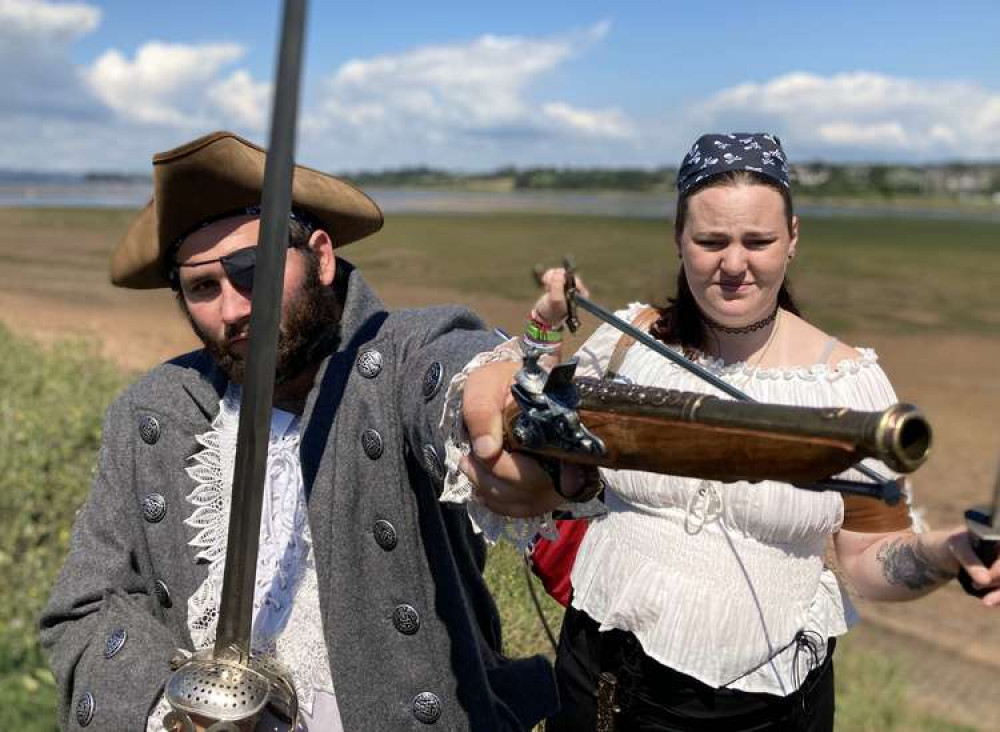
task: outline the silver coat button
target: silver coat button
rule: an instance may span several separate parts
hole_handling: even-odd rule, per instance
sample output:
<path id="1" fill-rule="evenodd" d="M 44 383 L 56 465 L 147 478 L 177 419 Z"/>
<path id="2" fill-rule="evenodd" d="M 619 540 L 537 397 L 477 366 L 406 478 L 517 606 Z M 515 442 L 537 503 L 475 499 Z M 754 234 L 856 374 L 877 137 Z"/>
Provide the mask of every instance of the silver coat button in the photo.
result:
<path id="1" fill-rule="evenodd" d="M 172 601 L 169 589 L 165 583 L 161 580 L 156 580 L 154 586 L 154 592 L 160 605 L 165 608 L 172 608 Z"/>
<path id="2" fill-rule="evenodd" d="M 444 379 L 444 368 L 440 362 L 434 361 L 425 372 L 422 385 L 422 393 L 425 399 L 429 401 L 437 394 L 441 387 Z"/>
<path id="3" fill-rule="evenodd" d="M 433 724 L 440 718 L 442 711 L 440 700 L 437 695 L 431 692 L 421 692 L 413 699 L 412 706 L 413 715 L 419 721 L 425 724 Z"/>
<path id="4" fill-rule="evenodd" d="M 150 523 L 158 523 L 165 517 L 167 509 L 166 501 L 163 495 L 158 493 L 151 493 L 144 497 L 142 504 L 142 514 L 144 519 Z"/>
<path id="5" fill-rule="evenodd" d="M 419 630 L 420 624 L 420 618 L 416 609 L 408 604 L 401 604 L 394 608 L 393 615 L 393 623 L 395 628 L 401 633 L 405 635 L 413 635 Z"/>
<path id="6" fill-rule="evenodd" d="M 380 352 L 374 349 L 369 349 L 360 353 L 356 362 L 356 366 L 359 373 L 364 377 L 370 379 L 374 379 L 381 372 L 383 365 L 383 358 Z"/>
<path id="7" fill-rule="evenodd" d="M 89 692 L 85 692 L 78 700 L 75 709 L 75 715 L 77 722 L 81 727 L 85 727 L 89 725 L 93 719 L 95 708 L 95 701 L 93 695 Z"/>
<path id="8" fill-rule="evenodd" d="M 422 451 L 424 465 L 428 473 L 434 480 L 439 481 L 444 478 L 444 468 L 439 456 L 435 448 L 432 444 L 428 443 L 423 446 Z"/>
<path id="9" fill-rule="evenodd" d="M 161 433 L 159 422 L 155 417 L 147 415 L 140 420 L 139 427 L 139 433 L 142 440 L 146 443 L 151 445 L 156 443 L 160 437 Z"/>
<path id="10" fill-rule="evenodd" d="M 397 546 L 398 540 L 398 536 L 395 528 L 388 520 L 380 519 L 373 524 L 373 534 L 377 544 L 385 551 L 391 551 Z"/>
<path id="11" fill-rule="evenodd" d="M 119 628 L 112 631 L 106 641 L 105 650 L 104 654 L 106 659 L 111 659 L 122 649 L 126 642 L 127 638 L 127 631 L 123 628 Z"/>
<path id="12" fill-rule="evenodd" d="M 379 432 L 373 428 L 366 428 L 363 432 L 361 438 L 363 450 L 370 459 L 375 460 L 382 456 L 384 445 L 383 439 Z"/>

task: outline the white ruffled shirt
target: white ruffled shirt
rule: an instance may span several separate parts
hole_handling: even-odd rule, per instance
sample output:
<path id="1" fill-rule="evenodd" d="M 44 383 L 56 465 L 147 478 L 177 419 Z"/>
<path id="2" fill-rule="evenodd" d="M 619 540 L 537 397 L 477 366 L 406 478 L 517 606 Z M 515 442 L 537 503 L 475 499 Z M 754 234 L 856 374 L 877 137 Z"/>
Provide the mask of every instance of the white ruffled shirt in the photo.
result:
<path id="1" fill-rule="evenodd" d="M 299 452 L 299 417 L 274 408 L 271 421 L 255 589 L 251 652 L 266 661 L 275 660 L 291 673 L 300 708 L 299 730 L 343 731 L 334 692 L 321 619 L 316 571 Z M 184 523 L 199 531 L 189 544 L 196 549 L 198 558 L 209 562 L 208 576 L 188 601 L 188 624 L 196 650 L 214 645 L 224 572 L 241 391 L 238 386 L 229 386 L 210 431 L 196 437 L 203 449 L 191 458 L 193 464 L 186 470 L 196 484 L 187 499 L 194 509 Z M 163 730 L 160 721 L 169 708 L 163 698 L 149 719 L 148 732 Z"/>
<path id="2" fill-rule="evenodd" d="M 616 628 L 634 633 L 646 653 L 663 664 L 710 685 L 785 696 L 796 690 L 810 669 L 826 658 L 826 638 L 843 635 L 858 617 L 823 556 L 828 538 L 842 526 L 844 502 L 837 492 L 812 492 L 774 481 L 728 483 L 628 471 L 602 471 L 611 488 L 606 494 L 607 514 L 592 522 L 581 546 L 572 575 L 573 605 L 598 621 L 603 629 Z M 873 350 L 860 349 L 860 359 L 802 367 L 761 369 L 703 359 L 700 364 L 760 402 L 812 407 L 844 406 L 860 410 L 882 410 L 897 400 Z M 638 344 L 628 350 L 618 374 L 636 384 L 723 395 L 691 374 Z M 605 324 L 581 347 L 579 376 L 603 375 L 620 333 Z M 644 306 L 635 303 L 617 315 L 630 322 Z M 795 640 L 814 638 L 811 653 Z M 886 466 L 870 460 L 870 466 L 889 476 Z"/>
<path id="3" fill-rule="evenodd" d="M 837 492 L 812 492 L 774 481 L 729 483 L 638 472 L 601 470 L 607 483 L 606 512 L 591 522 L 572 571 L 573 606 L 591 616 L 604 630 L 615 628 L 634 633 L 649 657 L 712 686 L 787 696 L 800 686 L 808 672 L 825 659 L 827 638 L 844 634 L 857 620 L 856 612 L 823 557 L 828 538 L 840 529 L 844 513 L 843 500 Z M 861 349 L 859 359 L 804 367 L 761 369 L 703 359 L 700 364 L 760 402 L 813 407 L 843 406 L 860 410 L 881 410 L 897 400 L 873 350 Z M 478 503 L 455 463 L 468 444 L 445 410 L 448 479 L 442 500 L 468 501 L 470 515 L 488 539 L 509 538 L 523 545 L 524 536 L 549 530 L 548 516 L 528 520 L 500 518 Z M 618 371 L 622 379 L 642 385 L 721 395 L 716 389 L 638 343 L 629 349 Z M 603 377 L 621 332 L 603 324 L 579 350 L 577 376 Z M 636 303 L 616 315 L 630 323 L 646 305 Z M 460 404 L 462 382 L 457 376 L 450 397 Z M 894 475 L 878 461 L 865 461 L 885 475 Z M 843 477 L 865 479 L 849 470 Z"/>

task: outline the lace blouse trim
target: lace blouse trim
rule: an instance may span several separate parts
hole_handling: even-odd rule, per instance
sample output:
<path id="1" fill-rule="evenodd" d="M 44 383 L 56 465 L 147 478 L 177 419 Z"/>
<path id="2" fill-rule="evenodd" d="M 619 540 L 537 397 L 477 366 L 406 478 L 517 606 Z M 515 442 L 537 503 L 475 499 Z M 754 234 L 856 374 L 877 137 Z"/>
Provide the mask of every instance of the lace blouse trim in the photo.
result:
<path id="1" fill-rule="evenodd" d="M 878 357 L 875 351 L 869 348 L 858 348 L 859 358 L 843 359 L 832 365 L 824 363 L 783 367 L 773 367 L 759 368 L 742 361 L 728 364 L 720 358 L 715 358 L 700 352 L 693 361 L 722 377 L 742 377 L 755 380 L 774 381 L 782 380 L 815 381 L 820 380 L 833 381 L 859 374 L 878 365 Z M 612 325 L 604 324 L 599 327 L 577 354 L 581 361 L 581 368 L 587 371 L 586 376 L 599 376 L 603 374 L 612 350 L 621 334 Z M 649 306 L 645 303 L 633 302 L 626 308 L 615 313 L 620 318 L 630 323 L 641 311 Z"/>
<path id="2" fill-rule="evenodd" d="M 523 551 L 540 535 L 552 539 L 558 536 L 551 513 L 536 517 L 516 519 L 499 515 L 489 510 L 475 495 L 473 485 L 457 466 L 461 458 L 471 452 L 469 437 L 461 416 L 462 401 L 469 374 L 476 369 L 489 363 L 521 361 L 521 354 L 517 339 L 511 339 L 492 350 L 478 354 L 451 381 L 446 393 L 444 409 L 439 425 L 445 439 L 445 479 L 440 501 L 466 504 L 468 514 L 474 530 L 481 533 L 490 544 L 503 538 Z M 603 506 L 597 499 L 586 503 L 568 503 L 558 508 L 580 517 L 593 516 L 603 512 Z"/>

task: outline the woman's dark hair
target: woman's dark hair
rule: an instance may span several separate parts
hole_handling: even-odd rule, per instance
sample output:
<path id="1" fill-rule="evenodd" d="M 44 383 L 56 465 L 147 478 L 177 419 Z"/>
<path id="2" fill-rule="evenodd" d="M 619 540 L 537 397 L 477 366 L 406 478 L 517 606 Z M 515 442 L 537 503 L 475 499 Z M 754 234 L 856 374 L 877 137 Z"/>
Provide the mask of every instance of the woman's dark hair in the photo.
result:
<path id="1" fill-rule="evenodd" d="M 699 308 L 690 289 L 682 266 L 678 272 L 675 296 L 669 298 L 666 306 L 659 308 L 660 316 L 650 329 L 652 335 L 665 343 L 678 344 L 687 352 L 703 351 L 707 331 Z M 789 232 L 792 232 L 794 212 L 792 199 L 788 189 L 768 177 L 749 171 L 743 170 L 723 173 L 710 178 L 702 184 L 691 189 L 686 195 L 678 197 L 674 226 L 675 240 L 679 241 L 685 225 L 689 199 L 697 193 L 708 188 L 744 185 L 764 185 L 780 193 L 784 203 L 784 211 Z M 797 316 L 800 312 L 792 297 L 787 276 L 779 289 L 777 305 Z"/>

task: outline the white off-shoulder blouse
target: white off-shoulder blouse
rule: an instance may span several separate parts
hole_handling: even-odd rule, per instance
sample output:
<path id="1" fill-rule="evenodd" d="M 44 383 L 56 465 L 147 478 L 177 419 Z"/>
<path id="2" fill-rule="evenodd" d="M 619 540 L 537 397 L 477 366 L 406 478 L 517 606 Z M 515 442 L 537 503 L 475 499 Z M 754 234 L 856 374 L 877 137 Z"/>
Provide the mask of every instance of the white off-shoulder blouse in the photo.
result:
<path id="1" fill-rule="evenodd" d="M 728 483 L 628 471 L 605 471 L 607 513 L 594 519 L 581 546 L 572 575 L 573 605 L 600 623 L 602 629 L 617 628 L 635 634 L 647 654 L 659 662 L 710 685 L 785 696 L 796 690 L 810 669 L 826 657 L 826 639 L 844 634 L 857 618 L 852 605 L 823 558 L 828 537 L 840 529 L 844 513 L 842 497 L 837 492 L 810 492 L 776 481 Z M 835 364 L 753 370 L 744 363 L 728 365 L 703 358 L 700 364 L 761 402 L 814 407 L 843 406 L 861 410 L 881 410 L 897 400 L 873 350 L 861 349 L 859 358 Z M 626 380 L 643 385 L 716 394 L 717 390 L 639 344 L 629 349 L 617 373 Z M 578 376 L 602 376 L 621 333 L 604 324 L 580 349 Z M 635 303 L 617 315 L 630 322 L 644 306 Z M 873 461 L 871 466 L 890 476 L 886 466 Z"/>

